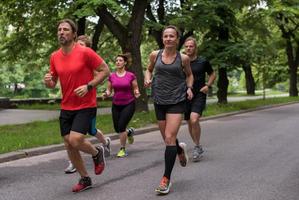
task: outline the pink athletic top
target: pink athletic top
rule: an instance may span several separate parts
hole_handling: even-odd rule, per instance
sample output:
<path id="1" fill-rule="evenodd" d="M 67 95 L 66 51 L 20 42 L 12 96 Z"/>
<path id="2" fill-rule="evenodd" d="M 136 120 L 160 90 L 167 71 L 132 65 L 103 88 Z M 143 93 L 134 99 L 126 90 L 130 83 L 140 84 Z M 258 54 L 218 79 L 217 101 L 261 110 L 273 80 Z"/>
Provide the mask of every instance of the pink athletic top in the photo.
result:
<path id="1" fill-rule="evenodd" d="M 132 83 L 136 78 L 136 77 L 133 73 L 126 71 L 126 74 L 122 77 L 120 77 L 114 72 L 109 76 L 108 81 L 110 81 L 111 84 L 114 91 L 113 101 L 112 103 L 116 105 L 126 105 L 130 103 L 135 100 L 132 89 Z"/>

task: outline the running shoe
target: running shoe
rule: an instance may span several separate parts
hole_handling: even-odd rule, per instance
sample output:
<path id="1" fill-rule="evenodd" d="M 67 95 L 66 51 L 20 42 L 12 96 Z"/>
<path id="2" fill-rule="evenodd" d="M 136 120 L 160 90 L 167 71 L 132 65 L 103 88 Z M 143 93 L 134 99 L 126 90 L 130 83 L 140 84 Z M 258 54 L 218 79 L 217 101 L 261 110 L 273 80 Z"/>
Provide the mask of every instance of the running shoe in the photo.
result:
<path id="1" fill-rule="evenodd" d="M 187 145 L 185 143 L 181 142 L 180 144 L 179 142 L 179 146 L 183 149 L 182 150 L 181 154 L 178 154 L 178 156 L 180 163 L 181 166 L 184 167 L 187 165 L 188 161 L 187 149 L 186 147 Z"/>
<path id="2" fill-rule="evenodd" d="M 67 161 L 69 162 L 69 164 L 67 168 L 65 168 L 64 172 L 67 174 L 75 173 L 77 171 L 75 167 L 74 166 L 71 161 Z"/>
<path id="3" fill-rule="evenodd" d="M 79 192 L 83 191 L 92 187 L 92 182 L 90 177 L 81 177 L 78 184 L 74 185 L 72 189 L 72 191 L 76 193 Z"/>
<path id="4" fill-rule="evenodd" d="M 168 194 L 170 190 L 171 184 L 170 180 L 166 177 L 164 175 L 160 182 L 160 185 L 154 190 L 159 194 Z"/>
<path id="5" fill-rule="evenodd" d="M 135 130 L 134 128 L 128 128 L 127 130 L 127 134 L 128 138 L 127 136 L 128 142 L 129 144 L 133 144 L 134 142 L 134 137 L 133 137 Z"/>
<path id="6" fill-rule="evenodd" d="M 125 148 L 121 147 L 123 148 L 120 148 L 119 152 L 117 153 L 117 157 L 122 158 L 128 156 L 127 152 L 126 152 Z"/>
<path id="7" fill-rule="evenodd" d="M 106 144 L 104 146 L 105 153 L 105 157 L 109 157 L 111 152 L 111 148 L 110 144 L 111 146 L 111 141 L 110 137 L 106 137 Z"/>
<path id="8" fill-rule="evenodd" d="M 204 152 L 202 147 L 200 144 L 199 146 L 195 146 L 193 150 L 192 157 L 193 162 L 197 162 L 200 161 L 201 157 L 202 159 L 203 153 Z"/>
<path id="9" fill-rule="evenodd" d="M 91 158 L 93 158 L 94 166 L 94 170 L 96 175 L 100 175 L 104 170 L 106 165 L 104 153 L 104 147 L 100 146 L 97 146 L 96 149 L 98 150 L 98 154 L 94 157 Z"/>

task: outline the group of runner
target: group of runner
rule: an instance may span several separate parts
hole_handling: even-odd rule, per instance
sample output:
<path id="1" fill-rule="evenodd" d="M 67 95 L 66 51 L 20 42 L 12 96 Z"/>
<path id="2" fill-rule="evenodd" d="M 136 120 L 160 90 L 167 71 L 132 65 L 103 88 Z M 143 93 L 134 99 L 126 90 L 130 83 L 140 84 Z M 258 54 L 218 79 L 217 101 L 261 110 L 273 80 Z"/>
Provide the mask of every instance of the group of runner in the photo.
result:
<path id="1" fill-rule="evenodd" d="M 54 52 L 50 58 L 50 71 L 44 77 L 44 82 L 47 88 L 54 88 L 59 80 L 62 93 L 61 111 L 59 119 L 61 132 L 71 165 L 72 171 L 65 170 L 70 173 L 77 170 L 80 176 L 79 182 L 73 186 L 72 191 L 79 192 L 92 187 L 92 181 L 85 167 L 80 151 L 91 155 L 94 163 L 94 172 L 98 175 L 102 173 L 105 167 L 105 153 L 110 151 L 110 138 L 106 138 L 100 130 L 96 129 L 95 123 L 97 106 L 96 97 L 96 86 L 104 82 L 108 78 L 107 88 L 103 95 L 105 97 L 112 96 L 112 117 L 115 131 L 119 133 L 120 147 L 117 157 L 127 157 L 126 142 L 133 143 L 134 129 L 126 128 L 135 111 L 135 100 L 140 94 L 135 74 L 126 70 L 130 64 L 130 56 L 126 54 L 120 54 L 115 57 L 116 71 L 111 73 L 105 61 L 90 48 L 90 42 L 86 36 L 77 36 L 77 26 L 72 20 L 64 19 L 58 23 L 57 37 L 61 48 Z M 173 25 L 163 28 L 162 37 L 164 48 L 160 50 L 152 52 L 149 57 L 149 64 L 145 73 L 144 86 L 152 88 L 152 96 L 157 120 L 163 140 L 166 146 L 164 156 L 165 164 L 164 173 L 159 185 L 155 191 L 159 194 L 168 194 L 171 186 L 171 174 L 177 156 L 182 167 L 187 166 L 188 158 L 186 144 L 178 141 L 177 136 L 183 118 L 188 121 L 189 132 L 194 143 L 192 158 L 194 162 L 199 161 L 203 152 L 200 142 L 201 131 L 199 121 L 206 104 L 206 98 L 208 91 L 215 79 L 215 73 L 207 60 L 198 57 L 196 39 L 189 37 L 185 42 L 185 53 L 183 54 L 177 51 L 180 35 L 180 31 Z M 96 136 L 103 145 L 95 147 L 84 137 L 87 133 Z M 208 78 L 207 84 L 205 76 L 207 72 Z"/>

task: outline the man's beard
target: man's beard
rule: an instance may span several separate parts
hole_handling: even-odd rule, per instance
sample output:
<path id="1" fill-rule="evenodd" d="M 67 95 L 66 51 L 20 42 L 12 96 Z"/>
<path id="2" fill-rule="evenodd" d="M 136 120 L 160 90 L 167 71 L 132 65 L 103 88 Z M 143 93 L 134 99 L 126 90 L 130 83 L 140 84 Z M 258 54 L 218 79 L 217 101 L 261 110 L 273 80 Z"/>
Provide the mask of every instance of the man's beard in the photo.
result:
<path id="1" fill-rule="evenodd" d="M 73 41 L 69 40 L 68 40 L 63 37 L 60 37 L 58 38 L 59 44 L 64 46 L 69 44 Z"/>

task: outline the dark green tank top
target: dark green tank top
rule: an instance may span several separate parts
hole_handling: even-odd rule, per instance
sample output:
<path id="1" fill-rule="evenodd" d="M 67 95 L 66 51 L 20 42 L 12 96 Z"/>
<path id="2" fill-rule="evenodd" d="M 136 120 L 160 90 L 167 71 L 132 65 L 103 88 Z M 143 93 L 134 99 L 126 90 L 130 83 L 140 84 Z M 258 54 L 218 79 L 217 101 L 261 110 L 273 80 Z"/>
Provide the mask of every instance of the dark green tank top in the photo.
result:
<path id="1" fill-rule="evenodd" d="M 163 63 L 162 58 L 162 54 L 163 50 L 160 50 L 157 57 L 154 67 L 154 73 L 152 85 L 152 95 L 153 101 L 157 104 L 166 105 L 179 103 L 180 102 L 186 100 L 186 92 L 187 88 L 186 83 L 186 78 L 185 74 L 183 70 L 181 54 L 178 51 L 176 57 L 173 63 L 169 64 Z"/>

